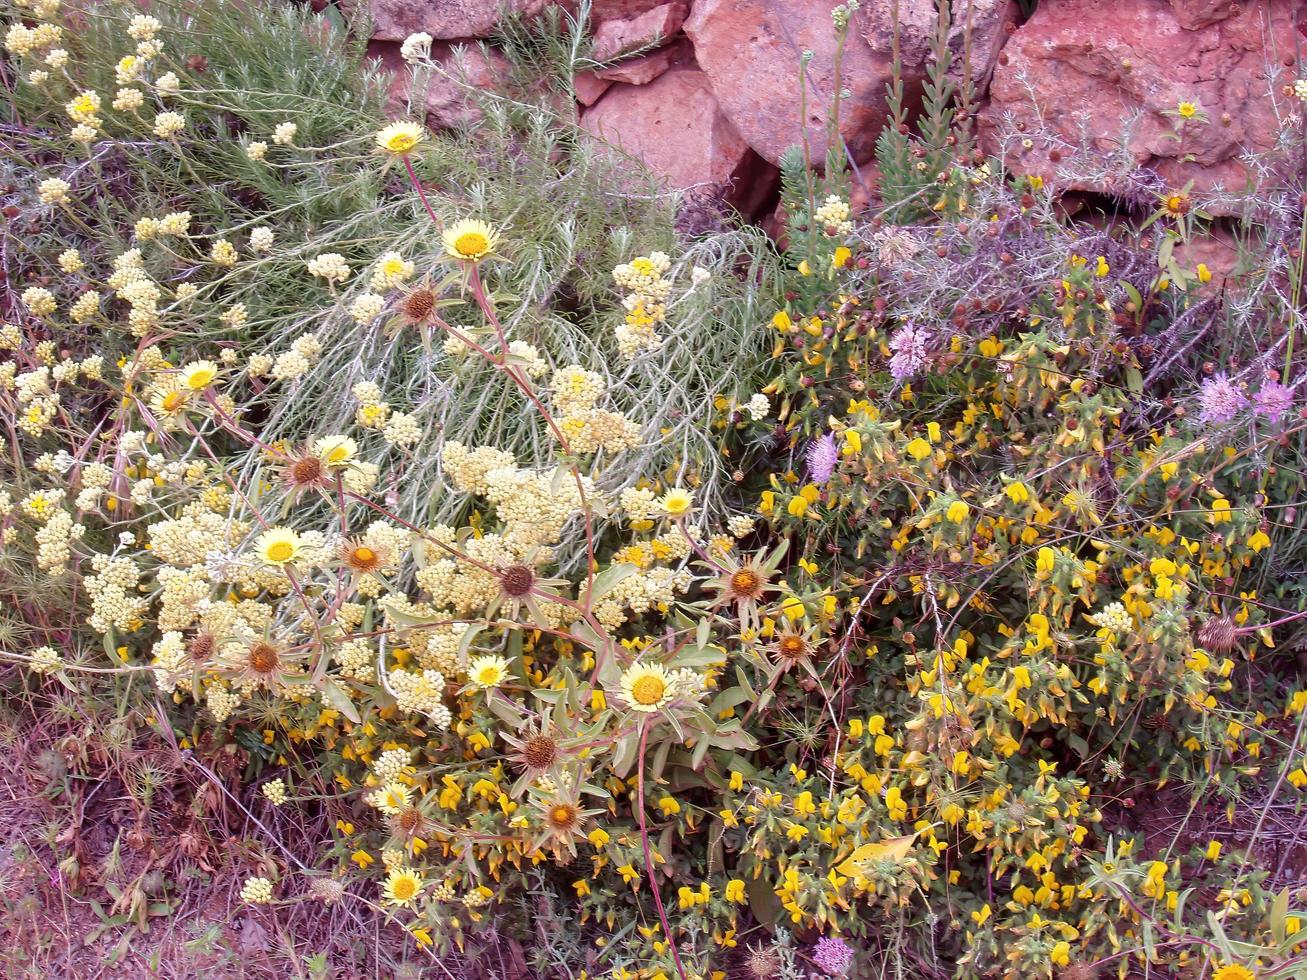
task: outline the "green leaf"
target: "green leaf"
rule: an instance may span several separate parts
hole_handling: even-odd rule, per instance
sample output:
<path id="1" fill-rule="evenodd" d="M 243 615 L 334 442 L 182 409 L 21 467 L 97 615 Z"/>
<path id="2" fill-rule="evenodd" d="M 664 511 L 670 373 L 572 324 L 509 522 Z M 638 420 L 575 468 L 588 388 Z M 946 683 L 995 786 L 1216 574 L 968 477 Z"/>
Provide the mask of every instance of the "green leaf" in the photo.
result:
<path id="1" fill-rule="evenodd" d="M 358 724 L 361 720 L 357 708 L 350 697 L 340 684 L 330 679 L 323 679 L 321 690 L 325 702 L 353 723 Z"/>

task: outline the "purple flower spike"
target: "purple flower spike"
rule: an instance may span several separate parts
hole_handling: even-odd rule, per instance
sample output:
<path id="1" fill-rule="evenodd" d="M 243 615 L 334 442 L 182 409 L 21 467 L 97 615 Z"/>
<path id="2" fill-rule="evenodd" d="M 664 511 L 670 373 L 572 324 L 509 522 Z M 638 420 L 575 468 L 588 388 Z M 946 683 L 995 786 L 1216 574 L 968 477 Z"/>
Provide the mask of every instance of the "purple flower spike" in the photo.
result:
<path id="1" fill-rule="evenodd" d="M 1293 398 L 1292 389 L 1276 381 L 1266 381 L 1254 396 L 1253 401 L 1255 413 L 1267 419 L 1273 423 L 1278 423 L 1289 411 L 1292 406 Z"/>
<path id="2" fill-rule="evenodd" d="M 832 977 L 845 977 L 853 963 L 854 951 L 845 941 L 837 937 L 823 937 L 817 941 L 813 949 L 812 956 L 813 963 L 825 974 Z"/>
<path id="3" fill-rule="evenodd" d="M 817 484 L 824 484 L 831 479 L 838 460 L 838 452 L 834 433 L 828 433 L 810 442 L 806 450 L 805 458 L 811 480 Z"/>
<path id="4" fill-rule="evenodd" d="M 909 323 L 895 332 L 891 338 L 888 346 L 893 353 L 889 362 L 889 370 L 895 381 L 903 381 L 919 372 L 926 364 L 928 357 L 927 346 L 929 339 L 928 332 Z"/>
<path id="5" fill-rule="evenodd" d="M 1220 424 L 1232 421 L 1240 411 L 1248 405 L 1248 400 L 1239 385 L 1222 373 L 1218 373 L 1214 377 L 1204 380 L 1199 393 L 1200 419 L 1205 424 Z"/>

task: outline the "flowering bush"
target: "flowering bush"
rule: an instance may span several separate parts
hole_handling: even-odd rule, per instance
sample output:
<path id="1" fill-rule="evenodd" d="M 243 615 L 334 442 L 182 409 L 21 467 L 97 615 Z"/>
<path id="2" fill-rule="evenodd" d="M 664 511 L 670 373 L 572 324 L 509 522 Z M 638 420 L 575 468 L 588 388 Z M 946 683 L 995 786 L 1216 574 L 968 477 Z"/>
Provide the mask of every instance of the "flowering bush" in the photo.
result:
<path id="1" fill-rule="evenodd" d="M 465 957 L 473 976 L 504 945 L 541 974 L 626 978 L 871 976 L 1079 977 L 1151 967 L 1187 976 L 1297 976 L 1305 921 L 1283 871 L 1258 851 L 1266 821 L 1307 785 L 1301 750 L 1307 696 L 1292 674 L 1305 602 L 1300 581 L 1302 236 L 1271 235 L 1229 298 L 1174 257 L 1203 221 L 1181 189 L 1115 233 L 1061 221 L 1041 183 L 941 147 L 968 143 L 963 119 L 881 140 L 884 166 L 927 155 L 947 168 L 913 191 L 915 224 L 855 219 L 838 157 L 821 174 L 786 160 L 784 254 L 747 229 L 678 241 L 668 209 L 629 191 L 635 168 L 590 151 L 543 109 L 486 98 L 474 140 L 383 116 L 379 89 L 329 22 L 290 9 L 96 10 L 75 27 L 53 0 L 19 8 L 4 41 L 21 77 L 7 129 L 27 162 L 13 170 L 2 309 L 4 652 L 10 689 L 34 705 L 107 698 L 132 738 L 167 742 L 252 820 L 232 869 L 249 916 L 291 915 L 309 900 L 381 915 L 418 958 Z M 1133 814 L 1162 788 L 1183 795 L 1183 827 L 1167 842 Z M 1250 203 L 1304 228 L 1301 173 Z M 403 45 L 413 73 L 437 71 L 427 38 Z M 276 53 L 314 71 L 275 80 Z M 1302 146 L 1302 106 L 1295 101 L 1284 138 Z M 52 843 L 55 862 L 74 880 L 81 866 Z M 131 915 L 167 914 L 132 897 Z"/>

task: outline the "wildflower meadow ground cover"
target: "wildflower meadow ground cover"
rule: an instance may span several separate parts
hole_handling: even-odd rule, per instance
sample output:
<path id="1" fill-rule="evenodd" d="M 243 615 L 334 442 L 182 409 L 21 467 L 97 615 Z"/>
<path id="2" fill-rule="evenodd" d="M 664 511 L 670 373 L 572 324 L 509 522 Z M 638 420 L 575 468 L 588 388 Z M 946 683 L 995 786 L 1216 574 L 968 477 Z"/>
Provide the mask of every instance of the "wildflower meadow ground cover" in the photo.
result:
<path id="1" fill-rule="evenodd" d="M 917 115 L 891 85 L 872 206 L 854 213 L 863 180 L 833 137 L 824 156 L 798 145 L 782 159 L 779 235 L 736 220 L 697 235 L 678 229 L 676 194 L 561 116 L 549 84 L 510 97 L 479 91 L 476 123 L 444 132 L 387 105 L 387 88 L 343 18 L 269 0 L 140 6 L 19 0 L 5 5 L 0 309 L 0 759 L 7 813 L 0 877 L 3 976 L 395 976 L 541 978 L 1286 978 L 1307 976 L 1307 681 L 1305 205 L 1307 82 L 1297 64 L 1266 80 L 1284 122 L 1278 146 L 1248 163 L 1257 180 L 1220 198 L 1139 178 L 1135 208 L 1110 223 L 1075 214 L 1039 178 L 982 154 L 944 45 Z M 550 80 L 552 60 L 585 49 L 585 17 L 558 11 L 501 37 L 514 70 Z M 1221 273 L 1187 258 L 1218 221 L 1238 242 L 1239 262 Z M 439 71 L 426 36 L 402 46 L 415 80 Z M 1198 101 L 1178 103 L 1174 130 L 1211 124 Z M 828 29 L 843 44 L 853 1 L 835 9 Z"/>

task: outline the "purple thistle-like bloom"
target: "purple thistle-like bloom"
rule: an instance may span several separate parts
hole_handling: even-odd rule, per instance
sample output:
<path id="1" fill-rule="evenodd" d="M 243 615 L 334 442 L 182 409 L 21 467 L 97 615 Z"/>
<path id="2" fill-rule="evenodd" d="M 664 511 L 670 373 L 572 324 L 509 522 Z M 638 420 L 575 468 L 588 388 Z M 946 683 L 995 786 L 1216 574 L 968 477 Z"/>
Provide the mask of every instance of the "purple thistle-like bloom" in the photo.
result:
<path id="1" fill-rule="evenodd" d="M 928 357 L 927 346 L 929 339 L 928 332 L 909 323 L 895 332 L 887 345 L 893 353 L 889 362 L 889 370 L 895 381 L 902 381 L 914 375 L 924 367 Z"/>
<path id="2" fill-rule="evenodd" d="M 1253 401 L 1255 414 L 1266 418 L 1273 423 L 1278 423 L 1291 408 L 1293 399 L 1292 389 L 1276 381 L 1266 381 L 1254 396 Z"/>
<path id="3" fill-rule="evenodd" d="M 1199 393 L 1200 419 L 1204 424 L 1220 424 L 1232 421 L 1238 413 L 1248 405 L 1248 400 L 1239 385 L 1222 373 L 1218 373 L 1214 377 L 1204 380 Z"/>
<path id="4" fill-rule="evenodd" d="M 810 442 L 805 453 L 805 459 L 812 483 L 823 484 L 830 480 L 838 460 L 838 452 L 834 433 L 828 433 Z"/>
<path id="5" fill-rule="evenodd" d="M 823 937 L 816 942 L 812 954 L 813 963 L 827 976 L 836 977 L 844 977 L 853 963 L 854 951 L 845 941 L 837 937 Z"/>

